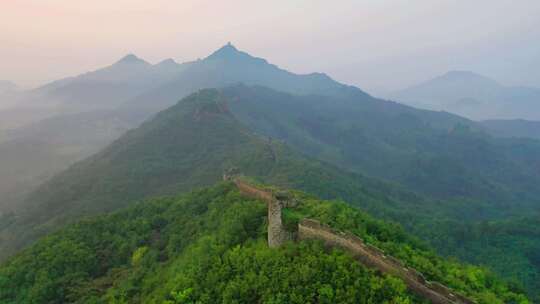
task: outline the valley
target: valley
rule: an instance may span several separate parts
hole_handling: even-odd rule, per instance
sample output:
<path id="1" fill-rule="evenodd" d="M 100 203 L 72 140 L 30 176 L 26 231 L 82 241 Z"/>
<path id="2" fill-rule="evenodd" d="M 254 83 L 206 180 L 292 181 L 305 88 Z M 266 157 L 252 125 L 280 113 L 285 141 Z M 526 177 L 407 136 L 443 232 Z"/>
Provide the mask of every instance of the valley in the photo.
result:
<path id="1" fill-rule="evenodd" d="M 396 96 L 400 102 L 376 98 L 357 87 L 341 83 L 322 73 L 296 74 L 240 50 L 229 43 L 204 58 L 179 64 L 171 59 L 152 64 L 131 54 L 104 68 L 55 81 L 30 91 L 17 91 L 15 100 L 20 106 L 0 109 L 0 303 L 142 303 L 164 299 L 165 303 L 261 302 L 276 303 L 335 302 L 422 303 L 426 300 L 411 292 L 408 277 L 391 270 L 387 276 L 355 262 L 355 255 L 342 248 L 329 249 L 323 242 L 308 240 L 267 249 L 264 232 L 270 220 L 255 198 L 245 198 L 229 184 L 220 182 L 224 171 L 234 166 L 254 183 L 276 189 L 287 189 L 307 203 L 297 210 L 283 210 L 284 221 L 295 227 L 304 218 L 335 228 L 334 235 L 347 231 L 398 259 L 401 263 L 479 303 L 531 303 L 539 298 L 540 279 L 538 215 L 540 210 L 540 148 L 535 121 L 519 119 L 481 120 L 492 116 L 479 116 L 438 105 L 416 104 L 414 92 L 434 84 L 427 83 Z M 499 102 L 500 90 L 522 97 L 536 94 L 533 89 L 521 93 L 470 73 L 452 72 L 436 80 L 437 94 L 417 93 L 447 104 L 444 95 L 466 84 L 474 94 Z M 449 288 L 421 283 L 420 289 L 440 290 L 451 299 Z M 274 279 L 305 288 L 289 292 Z M 303 273 L 302 263 L 313 263 L 311 271 L 298 278 L 295 273 Z M 263 268 L 257 273 L 242 263 Z"/>

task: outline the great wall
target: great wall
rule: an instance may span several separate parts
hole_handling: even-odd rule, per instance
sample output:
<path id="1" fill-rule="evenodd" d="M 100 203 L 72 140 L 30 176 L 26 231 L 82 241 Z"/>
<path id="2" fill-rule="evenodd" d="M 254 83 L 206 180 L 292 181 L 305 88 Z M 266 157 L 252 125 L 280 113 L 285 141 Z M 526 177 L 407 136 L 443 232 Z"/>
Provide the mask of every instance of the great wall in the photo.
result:
<path id="1" fill-rule="evenodd" d="M 414 269 L 405 266 L 398 260 L 386 254 L 381 250 L 365 242 L 358 237 L 350 233 L 337 231 L 312 219 L 304 219 L 299 222 L 296 233 L 292 234 L 283 227 L 281 214 L 282 208 L 293 207 L 295 203 L 288 200 L 286 195 L 263 189 L 244 181 L 233 174 L 224 174 L 223 178 L 233 182 L 242 194 L 248 197 L 262 200 L 268 204 L 268 246 L 273 247 L 278 247 L 286 241 L 291 240 L 297 241 L 306 240 L 319 240 L 324 242 L 327 247 L 338 247 L 350 253 L 357 261 L 370 268 L 375 269 L 383 273 L 392 275 L 402 279 L 411 291 L 435 304 L 474 304 L 475 302 L 453 291 L 440 283 L 426 280 L 422 274 Z"/>

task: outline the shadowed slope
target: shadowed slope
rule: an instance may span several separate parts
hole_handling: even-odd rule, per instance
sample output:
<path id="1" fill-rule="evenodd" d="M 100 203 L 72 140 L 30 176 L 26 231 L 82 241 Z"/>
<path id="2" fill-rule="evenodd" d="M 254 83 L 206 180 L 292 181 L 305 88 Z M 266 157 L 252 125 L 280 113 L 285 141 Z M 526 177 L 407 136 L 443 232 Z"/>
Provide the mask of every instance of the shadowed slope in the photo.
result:
<path id="1" fill-rule="evenodd" d="M 73 166 L 43 185 L 24 202 L 24 212 L 3 219 L 4 225 L 1 235 L 2 254 L 6 255 L 32 241 L 37 237 L 65 223 L 82 216 L 110 211 L 125 206 L 131 201 L 152 195 L 175 193 L 214 183 L 221 178 L 221 172 L 232 166 L 238 167 L 247 174 L 280 185 L 292 185 L 326 197 L 344 197 L 362 203 L 366 209 L 373 208 L 380 210 L 391 207 L 398 203 L 388 200 L 387 205 L 381 208 L 377 197 L 394 196 L 419 205 L 423 200 L 396 188 L 352 174 L 344 174 L 334 167 L 310 160 L 279 142 L 270 140 L 254 133 L 239 123 L 229 111 L 223 95 L 218 90 L 203 90 L 184 99 L 169 109 L 160 113 L 137 129 L 130 131 L 103 151 Z"/>

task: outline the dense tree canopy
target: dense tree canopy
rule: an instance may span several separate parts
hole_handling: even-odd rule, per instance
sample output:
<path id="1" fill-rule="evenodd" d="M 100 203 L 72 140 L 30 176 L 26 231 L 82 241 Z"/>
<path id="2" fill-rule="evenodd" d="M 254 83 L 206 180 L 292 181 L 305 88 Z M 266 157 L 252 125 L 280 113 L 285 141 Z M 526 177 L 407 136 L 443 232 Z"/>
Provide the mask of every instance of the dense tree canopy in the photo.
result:
<path id="1" fill-rule="evenodd" d="M 423 299 L 418 299 L 407 290 L 403 282 L 391 276 L 384 276 L 364 267 L 343 251 L 336 249 L 331 250 L 314 241 L 287 244 L 279 249 L 267 248 L 265 236 L 266 207 L 263 203 L 243 197 L 231 184 L 225 183 L 178 197 L 150 199 L 120 212 L 84 220 L 50 235 L 12 258 L 0 267 L 0 303 L 208 303 L 406 303 L 422 303 Z M 293 193 L 302 204 L 297 208 L 285 211 L 287 220 L 308 216 L 341 229 L 350 231 L 399 258 L 406 264 L 418 268 L 430 279 L 442 282 L 482 303 L 529 303 L 518 290 L 510 288 L 484 269 L 443 259 L 437 256 L 419 241 L 405 233 L 399 226 L 375 219 L 340 202 L 322 201 L 299 192 Z"/>

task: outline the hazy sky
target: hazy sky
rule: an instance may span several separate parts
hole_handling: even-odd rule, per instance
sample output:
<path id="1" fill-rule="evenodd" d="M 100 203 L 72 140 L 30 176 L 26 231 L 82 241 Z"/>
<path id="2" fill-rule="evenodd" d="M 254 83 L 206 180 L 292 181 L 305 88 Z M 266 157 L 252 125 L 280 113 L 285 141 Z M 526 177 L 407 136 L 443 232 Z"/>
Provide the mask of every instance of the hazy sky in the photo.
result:
<path id="1" fill-rule="evenodd" d="M 178 61 L 186 61 L 205 56 L 230 40 L 239 48 L 295 72 L 324 72 L 341 81 L 372 91 L 400 88 L 454 69 L 470 70 L 490 76 L 506 84 L 534 85 L 540 87 L 540 0 L 326 0 L 221 1 L 193 0 L 0 0 L 0 79 L 8 79 L 25 86 L 35 86 L 45 82 L 108 65 L 127 53 L 133 53 L 153 63 L 171 57 Z"/>

